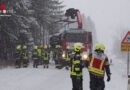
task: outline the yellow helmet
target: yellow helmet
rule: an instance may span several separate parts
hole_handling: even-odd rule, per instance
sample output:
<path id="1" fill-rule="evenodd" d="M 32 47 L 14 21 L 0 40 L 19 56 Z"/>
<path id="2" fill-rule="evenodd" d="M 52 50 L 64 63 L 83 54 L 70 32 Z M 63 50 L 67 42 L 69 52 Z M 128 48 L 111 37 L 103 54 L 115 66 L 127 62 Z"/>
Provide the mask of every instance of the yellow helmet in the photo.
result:
<path id="1" fill-rule="evenodd" d="M 77 52 L 81 52 L 79 51 L 83 48 L 82 47 L 81 43 L 76 43 L 74 46 L 74 51 Z"/>
<path id="2" fill-rule="evenodd" d="M 37 50 L 38 48 L 38 46 L 34 46 L 34 49 Z"/>
<path id="3" fill-rule="evenodd" d="M 104 51 L 105 50 L 105 46 L 102 44 L 97 44 L 96 46 L 96 50 L 100 50 Z"/>
<path id="4" fill-rule="evenodd" d="M 43 48 L 43 45 L 40 45 L 40 48 Z"/>
<path id="5" fill-rule="evenodd" d="M 67 46 L 67 49 L 70 49 L 70 46 Z"/>
<path id="6" fill-rule="evenodd" d="M 44 49 L 47 49 L 48 48 L 46 44 L 44 47 Z"/>
<path id="7" fill-rule="evenodd" d="M 23 49 L 27 49 L 27 45 L 26 47 L 24 44 Z"/>
<path id="8" fill-rule="evenodd" d="M 22 49 L 21 48 L 21 45 L 19 45 L 15 48 L 18 50 Z"/>

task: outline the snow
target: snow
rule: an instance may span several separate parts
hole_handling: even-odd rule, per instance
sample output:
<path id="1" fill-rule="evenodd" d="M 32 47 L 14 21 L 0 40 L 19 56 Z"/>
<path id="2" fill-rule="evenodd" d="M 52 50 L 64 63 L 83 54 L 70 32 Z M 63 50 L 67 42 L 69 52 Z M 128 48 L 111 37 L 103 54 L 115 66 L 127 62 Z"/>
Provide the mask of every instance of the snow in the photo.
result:
<path id="1" fill-rule="evenodd" d="M 4 69 L 0 70 L 0 90 L 72 90 L 72 85 L 70 77 L 70 71 L 65 70 L 64 68 L 60 70 L 56 69 L 55 69 L 53 64 L 52 63 L 49 69 L 43 69 L 43 66 L 39 66 L 39 68 L 32 68 L 32 66 L 31 64 L 28 68 L 24 68 L 16 69 L 11 67 Z M 105 90 L 127 90 L 127 81 L 128 83 L 126 72 L 126 65 L 123 61 L 123 60 L 113 58 L 113 64 L 111 65 L 111 69 L 112 75 L 111 80 L 110 82 L 106 82 L 106 78 L 107 79 L 105 76 L 106 88 Z M 89 75 L 86 67 L 85 69 L 84 67 L 83 72 L 83 90 L 90 90 L 89 87 Z"/>

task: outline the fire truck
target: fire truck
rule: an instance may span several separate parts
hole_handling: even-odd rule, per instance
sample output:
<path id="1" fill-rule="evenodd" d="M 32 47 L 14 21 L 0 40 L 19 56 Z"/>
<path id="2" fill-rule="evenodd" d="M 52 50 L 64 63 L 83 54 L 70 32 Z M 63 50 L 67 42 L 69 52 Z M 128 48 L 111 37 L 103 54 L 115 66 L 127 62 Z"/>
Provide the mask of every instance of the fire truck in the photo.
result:
<path id="1" fill-rule="evenodd" d="M 67 10 L 66 9 L 66 13 L 65 16 L 70 17 L 73 19 L 75 19 L 76 17 L 77 21 L 68 21 L 68 22 L 73 24 L 73 23 L 77 22 L 78 24 L 78 28 L 69 28 L 69 27 L 68 25 L 69 30 L 65 30 L 63 34 L 61 36 L 62 46 L 63 52 L 66 50 L 66 47 L 69 46 L 72 52 L 73 50 L 75 42 L 76 43 L 80 43 L 82 47 L 81 54 L 82 52 L 82 59 L 85 60 L 86 60 L 88 56 L 92 51 L 92 44 L 93 46 L 92 41 L 92 32 L 88 32 L 88 31 L 83 29 L 82 27 L 83 27 L 82 19 L 80 13 L 80 11 L 76 9 L 72 8 L 71 8 Z M 65 56 L 64 53 L 63 53 L 62 57 L 63 55 L 63 57 Z"/>
<path id="2" fill-rule="evenodd" d="M 61 20 L 66 23 L 67 30 L 63 30 L 65 31 L 63 33 L 59 34 L 59 36 L 55 36 L 50 38 L 54 40 L 52 41 L 59 40 L 55 42 L 60 42 L 61 47 L 62 45 L 63 55 L 62 55 L 64 59 L 65 57 L 65 51 L 67 46 L 69 46 L 71 51 L 73 51 L 74 45 L 76 43 L 80 43 L 82 47 L 81 54 L 82 52 L 82 59 L 85 60 L 86 60 L 90 52 L 91 54 L 92 50 L 92 44 L 93 46 L 92 39 L 92 32 L 88 32 L 88 31 L 83 29 L 83 25 L 82 20 L 80 13 L 80 11 L 76 9 L 73 8 L 67 9 L 65 15 L 68 18 L 64 20 Z M 71 24 L 75 24 L 73 23 L 77 23 L 78 27 L 70 28 L 69 25 Z M 76 19 L 75 21 L 71 21 L 74 19 Z M 54 47 L 54 42 L 52 42 L 53 44 Z M 71 20 L 68 19 L 71 18 Z M 55 38 L 57 37 L 57 39 Z"/>

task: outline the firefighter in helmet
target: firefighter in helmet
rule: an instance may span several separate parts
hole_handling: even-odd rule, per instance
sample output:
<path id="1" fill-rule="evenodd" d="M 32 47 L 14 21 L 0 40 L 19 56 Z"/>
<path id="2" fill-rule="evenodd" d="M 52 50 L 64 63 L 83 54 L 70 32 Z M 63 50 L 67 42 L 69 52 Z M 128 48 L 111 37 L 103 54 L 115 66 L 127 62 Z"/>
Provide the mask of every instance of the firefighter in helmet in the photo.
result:
<path id="1" fill-rule="evenodd" d="M 23 67 L 27 67 L 29 62 L 28 59 L 28 53 L 27 46 L 25 44 L 23 47 L 22 54 L 23 66 Z"/>
<path id="2" fill-rule="evenodd" d="M 42 65 L 43 64 L 42 55 L 43 51 L 44 53 L 44 47 L 42 43 L 40 46 L 41 52 L 39 64 Z"/>
<path id="3" fill-rule="evenodd" d="M 72 86 L 72 90 L 83 90 L 82 87 L 82 80 L 83 82 L 82 77 L 82 71 L 83 65 L 82 67 L 82 62 L 81 57 L 82 59 L 80 52 L 82 48 L 82 45 L 80 43 L 76 43 L 75 45 L 74 43 L 74 53 L 72 53 L 71 59 L 70 63 L 71 61 L 71 72 Z"/>
<path id="4" fill-rule="evenodd" d="M 16 59 L 15 64 L 16 68 L 20 68 L 21 66 L 21 58 L 22 52 L 21 45 L 17 45 L 16 50 L 15 57 Z"/>
<path id="5" fill-rule="evenodd" d="M 95 51 L 94 52 L 94 53 L 89 55 L 88 68 L 88 69 L 90 76 L 90 89 L 93 90 L 104 90 L 105 86 L 104 77 L 105 71 L 107 75 L 107 80 L 109 83 L 111 75 L 109 65 L 110 65 L 108 59 L 108 57 L 104 54 L 105 46 L 102 44 L 97 44 L 96 47 Z"/>
<path id="6" fill-rule="evenodd" d="M 33 65 L 34 68 L 38 68 L 39 61 L 38 50 L 38 46 L 34 46 L 33 52 L 32 53 Z"/>
<path id="7" fill-rule="evenodd" d="M 62 67 L 62 61 L 61 63 L 62 57 L 62 53 L 61 46 L 60 45 L 56 45 L 55 54 L 55 64 L 56 68 L 61 69 Z"/>
<path id="8" fill-rule="evenodd" d="M 50 56 L 49 49 L 47 45 L 45 45 L 43 54 L 42 58 L 43 56 L 43 64 L 44 68 L 49 68 L 49 62 Z"/>
<path id="9" fill-rule="evenodd" d="M 68 70 L 70 65 L 71 53 L 69 45 L 68 47 L 67 45 L 65 53 L 66 59 L 66 69 Z"/>
<path id="10" fill-rule="evenodd" d="M 42 56 L 41 58 L 42 55 L 42 51 L 41 48 L 43 48 L 42 45 L 40 45 L 37 50 L 38 52 L 39 60 L 39 64 L 42 65 L 42 59 L 41 61 Z"/>

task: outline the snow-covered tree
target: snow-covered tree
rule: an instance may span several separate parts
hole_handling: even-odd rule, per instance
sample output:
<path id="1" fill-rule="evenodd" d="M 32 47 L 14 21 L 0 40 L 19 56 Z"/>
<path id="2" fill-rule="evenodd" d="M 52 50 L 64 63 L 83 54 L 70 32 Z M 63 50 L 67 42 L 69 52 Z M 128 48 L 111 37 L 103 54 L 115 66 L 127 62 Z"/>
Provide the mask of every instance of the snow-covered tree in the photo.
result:
<path id="1" fill-rule="evenodd" d="M 0 5 L 3 4 L 5 4 L 7 10 L 12 10 L 14 13 L 11 14 L 11 17 L 0 17 L 0 22 L 1 20 L 0 27 L 0 43 L 0 59 L 4 60 L 8 60 L 7 59 L 8 56 L 10 60 L 11 58 L 11 57 L 15 51 L 15 48 L 17 44 L 21 44 L 32 45 L 33 43 L 33 39 L 35 44 L 43 44 L 44 40 L 45 32 L 45 30 L 47 35 L 46 37 L 50 34 L 48 33 L 53 33 L 56 31 L 54 30 L 58 30 L 57 24 L 56 22 L 55 24 L 55 20 L 60 19 L 63 13 L 62 7 L 63 8 L 62 2 L 60 2 L 57 0 L 5 0 L 1 0 Z M 57 29 L 53 29 L 56 27 Z M 46 39 L 48 39 L 47 37 Z M 13 58 L 12 60 L 14 60 Z"/>

